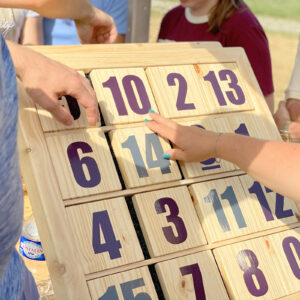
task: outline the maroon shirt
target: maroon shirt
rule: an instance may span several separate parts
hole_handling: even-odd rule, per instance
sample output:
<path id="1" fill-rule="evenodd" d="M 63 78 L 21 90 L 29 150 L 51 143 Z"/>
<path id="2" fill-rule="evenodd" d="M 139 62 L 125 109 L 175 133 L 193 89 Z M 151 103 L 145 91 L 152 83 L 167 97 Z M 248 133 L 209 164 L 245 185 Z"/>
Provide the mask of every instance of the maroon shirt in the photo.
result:
<path id="1" fill-rule="evenodd" d="M 243 5 L 228 19 L 224 20 L 219 32 L 215 34 L 208 31 L 208 23 L 196 24 L 189 22 L 185 15 L 185 9 L 181 6 L 176 7 L 166 14 L 162 21 L 158 40 L 170 40 L 178 42 L 189 41 L 219 41 L 225 47 L 243 47 L 247 55 L 264 96 L 274 92 L 272 77 L 271 59 L 269 50 L 268 41 L 263 29 L 254 15 L 248 7 Z"/>

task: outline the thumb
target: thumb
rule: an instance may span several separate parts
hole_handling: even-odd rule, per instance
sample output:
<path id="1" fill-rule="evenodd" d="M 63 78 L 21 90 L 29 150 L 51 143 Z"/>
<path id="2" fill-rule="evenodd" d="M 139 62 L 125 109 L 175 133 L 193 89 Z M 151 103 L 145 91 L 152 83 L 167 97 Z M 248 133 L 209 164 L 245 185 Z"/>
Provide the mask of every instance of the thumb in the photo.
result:
<path id="1" fill-rule="evenodd" d="M 186 153 L 180 149 L 171 149 L 167 151 L 166 150 L 166 154 L 169 154 L 170 156 L 170 160 L 182 160 L 186 161 L 187 159 Z"/>

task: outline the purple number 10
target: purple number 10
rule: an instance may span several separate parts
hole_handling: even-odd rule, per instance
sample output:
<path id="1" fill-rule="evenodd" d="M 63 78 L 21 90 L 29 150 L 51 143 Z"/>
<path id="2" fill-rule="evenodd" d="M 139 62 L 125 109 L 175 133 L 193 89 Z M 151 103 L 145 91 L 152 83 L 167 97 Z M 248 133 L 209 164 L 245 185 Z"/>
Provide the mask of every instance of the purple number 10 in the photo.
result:
<path id="1" fill-rule="evenodd" d="M 148 113 L 151 106 L 144 84 L 142 80 L 138 77 L 134 75 L 126 75 L 122 80 L 122 82 L 124 89 L 129 105 L 134 113 L 142 115 Z M 114 102 L 115 100 L 116 107 L 120 116 L 128 115 L 127 109 L 125 105 L 125 102 L 123 97 L 117 80 L 115 76 L 111 76 L 107 81 L 102 84 L 104 88 L 109 88 L 113 96 Z M 133 84 L 136 89 L 140 99 L 141 107 L 140 107 L 134 92 Z"/>
<path id="2" fill-rule="evenodd" d="M 238 84 L 238 79 L 234 72 L 230 70 L 225 69 L 218 72 L 219 78 L 222 81 L 226 81 L 230 80 L 228 84 L 229 87 L 235 91 L 235 95 L 232 91 L 226 91 L 225 93 L 229 101 L 233 104 L 237 105 L 241 105 L 245 103 L 245 96 L 241 88 Z M 216 75 L 214 71 L 210 71 L 204 78 L 205 81 L 209 81 L 211 84 L 213 88 L 217 98 L 220 106 L 226 106 L 227 104 L 223 93 L 219 83 Z"/>

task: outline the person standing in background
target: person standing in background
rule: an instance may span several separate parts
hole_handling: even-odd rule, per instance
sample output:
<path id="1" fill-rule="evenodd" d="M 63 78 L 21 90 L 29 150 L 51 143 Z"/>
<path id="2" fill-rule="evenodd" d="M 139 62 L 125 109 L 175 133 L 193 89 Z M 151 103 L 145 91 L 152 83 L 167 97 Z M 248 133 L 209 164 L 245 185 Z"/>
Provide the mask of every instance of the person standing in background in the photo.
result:
<path id="1" fill-rule="evenodd" d="M 77 34 L 75 25 L 73 19 L 54 19 L 44 18 L 43 22 L 44 44 L 47 45 L 75 45 L 80 44 Z M 128 0 L 91 0 L 92 5 L 102 10 L 113 17 L 118 31 L 118 35 L 115 43 L 124 43 L 126 35 L 127 27 L 127 14 Z"/>
<path id="2" fill-rule="evenodd" d="M 34 11 L 23 9 L 0 8 L 0 15 L 11 15 L 13 22 L 12 28 L 6 28 L 4 36 L 5 39 L 24 45 L 36 45 L 43 44 L 42 18 L 39 14 Z M 5 25 L 9 26 L 8 24 Z"/>
<path id="3" fill-rule="evenodd" d="M 174 8 L 165 15 L 162 21 L 160 31 L 158 37 L 158 42 L 167 42 L 174 41 L 178 42 L 191 41 L 219 41 L 225 47 L 243 47 L 247 55 L 271 113 L 274 113 L 274 92 L 270 52 L 267 38 L 262 27 L 247 5 L 241 0 L 180 0 L 181 5 Z"/>

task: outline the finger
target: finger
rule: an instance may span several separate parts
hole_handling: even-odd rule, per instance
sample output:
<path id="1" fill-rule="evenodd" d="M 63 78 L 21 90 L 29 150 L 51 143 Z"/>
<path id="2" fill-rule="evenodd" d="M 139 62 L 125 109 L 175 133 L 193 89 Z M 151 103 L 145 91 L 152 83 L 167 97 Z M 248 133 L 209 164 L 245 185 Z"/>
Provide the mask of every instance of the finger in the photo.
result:
<path id="1" fill-rule="evenodd" d="M 71 126 L 73 124 L 74 120 L 71 114 L 67 109 L 60 105 L 59 100 L 54 98 L 50 99 L 43 99 L 39 104 L 45 109 L 51 113 L 55 119 L 67 126 Z"/>
<path id="2" fill-rule="evenodd" d="M 169 119 L 162 117 L 160 114 L 156 113 L 149 113 L 149 115 L 152 119 L 153 120 L 157 122 L 159 124 L 163 126 L 167 126 L 167 127 L 175 129 L 176 128 L 178 124 L 175 122 Z"/>
<path id="3" fill-rule="evenodd" d="M 88 122 L 90 125 L 95 126 L 98 121 L 99 123 L 100 119 L 97 100 L 94 92 L 90 93 L 84 86 L 82 86 L 77 89 L 74 89 L 70 92 L 68 94 L 76 99 L 84 107 Z"/>
<path id="4" fill-rule="evenodd" d="M 185 152 L 182 150 L 177 148 L 175 149 L 171 149 L 165 152 L 165 153 L 170 155 L 170 160 L 181 160 L 186 161 L 188 159 Z"/>
<path id="5" fill-rule="evenodd" d="M 174 142 L 173 138 L 174 134 L 173 130 L 167 126 L 162 125 L 158 123 L 155 121 L 151 121 L 145 123 L 147 127 L 151 130 L 156 133 L 163 138 L 170 140 L 172 142 Z"/>

